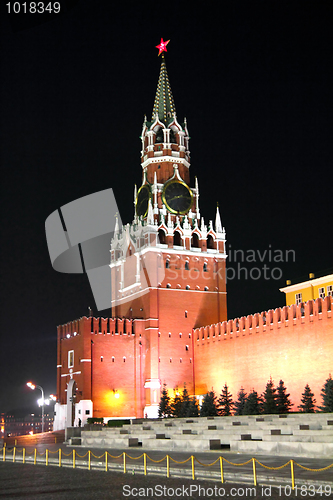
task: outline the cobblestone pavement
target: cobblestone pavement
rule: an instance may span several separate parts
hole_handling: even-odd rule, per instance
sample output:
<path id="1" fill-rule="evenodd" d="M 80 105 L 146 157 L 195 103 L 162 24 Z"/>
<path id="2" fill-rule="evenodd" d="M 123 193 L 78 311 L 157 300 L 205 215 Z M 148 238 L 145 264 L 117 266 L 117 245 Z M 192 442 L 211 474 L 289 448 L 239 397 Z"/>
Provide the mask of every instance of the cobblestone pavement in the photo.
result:
<path id="1" fill-rule="evenodd" d="M 227 451 L 221 453 L 209 452 L 195 454 L 195 480 L 192 479 L 191 460 L 179 464 L 170 460 L 170 478 L 166 477 L 166 459 L 159 463 L 165 456 L 165 452 L 147 450 L 147 475 L 143 476 L 144 468 L 143 456 L 136 460 L 128 457 L 140 457 L 145 450 L 139 449 L 126 449 L 126 473 L 124 473 L 122 450 L 108 448 L 108 473 L 105 472 L 105 451 L 101 449 L 91 449 L 91 470 L 87 470 L 88 466 L 88 449 L 56 444 L 40 444 L 25 448 L 27 465 L 19 463 L 23 457 L 23 448 L 18 446 L 15 451 L 15 463 L 13 463 L 13 447 L 6 447 L 6 463 L 0 462 L 0 498 L 40 498 L 44 499 L 67 498 L 112 498 L 116 499 L 135 498 L 210 498 L 215 499 L 225 497 L 241 498 L 245 497 L 258 498 L 333 498 L 333 467 L 322 471 L 310 471 L 294 465 L 296 489 L 291 491 L 291 469 L 290 464 L 278 470 L 266 469 L 256 462 L 257 480 L 258 485 L 254 487 L 252 456 L 248 455 L 231 453 Z M 318 459 L 297 457 L 295 462 L 309 469 L 321 469 L 333 463 L 333 459 Z M 277 457 L 265 455 L 255 457 L 267 467 L 279 467 L 287 463 L 293 457 Z M 170 457 L 177 462 L 183 462 L 191 456 L 187 453 L 169 452 Z M 217 459 L 221 454 L 224 458 L 223 469 L 225 482 L 221 484 L 220 463 Z M 45 467 L 45 449 L 48 449 L 50 467 Z M 59 468 L 59 448 L 62 456 L 61 468 Z M 242 464 L 249 461 L 246 465 L 234 466 L 227 462 Z M 36 453 L 37 465 L 33 465 L 35 447 Z M 75 469 L 73 469 L 73 450 L 75 450 Z M 216 465 L 208 467 L 215 459 Z M 113 460 L 110 455 L 120 457 Z M 151 491 L 140 489 L 149 487 Z"/>
<path id="2" fill-rule="evenodd" d="M 152 500 L 184 499 L 191 498 L 195 499 L 208 498 L 213 499 L 228 498 L 243 499 L 247 498 L 256 499 L 269 498 L 273 500 L 293 498 L 311 498 L 316 499 L 333 498 L 331 486 L 313 487 L 309 485 L 300 487 L 292 491 L 290 486 L 284 485 L 276 487 L 272 486 L 228 483 L 222 484 L 215 481 L 201 481 L 182 478 L 168 478 L 158 476 L 127 473 L 127 474 L 111 471 L 107 472 L 64 467 L 47 467 L 40 465 L 0 462 L 0 498 L 11 499 L 43 500 L 76 499 L 84 500 L 89 499 L 106 499 L 121 500 L 142 498 Z"/>

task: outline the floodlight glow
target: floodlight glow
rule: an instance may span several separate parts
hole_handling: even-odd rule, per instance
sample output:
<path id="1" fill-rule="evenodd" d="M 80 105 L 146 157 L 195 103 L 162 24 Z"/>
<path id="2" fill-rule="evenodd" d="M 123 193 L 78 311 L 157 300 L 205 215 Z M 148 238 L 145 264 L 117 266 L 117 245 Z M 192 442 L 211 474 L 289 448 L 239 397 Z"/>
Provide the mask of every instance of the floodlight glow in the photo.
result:
<path id="1" fill-rule="evenodd" d="M 36 386 L 31 382 L 28 382 L 26 385 L 33 390 L 35 390 Z"/>

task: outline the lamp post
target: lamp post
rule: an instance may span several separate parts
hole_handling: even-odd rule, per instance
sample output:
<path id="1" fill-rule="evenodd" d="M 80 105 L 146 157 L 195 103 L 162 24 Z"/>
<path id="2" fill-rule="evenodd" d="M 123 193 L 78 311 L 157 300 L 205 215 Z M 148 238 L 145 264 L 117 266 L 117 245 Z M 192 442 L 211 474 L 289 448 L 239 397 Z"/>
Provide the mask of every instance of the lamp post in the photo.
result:
<path id="1" fill-rule="evenodd" d="M 44 403 L 45 405 L 44 396 L 44 391 L 42 387 L 38 385 L 36 385 L 30 382 L 28 382 L 27 385 L 30 389 L 35 390 L 36 388 L 40 390 L 41 390 L 42 396 L 42 402 L 41 407 L 42 405 L 42 434 L 44 431 Z"/>

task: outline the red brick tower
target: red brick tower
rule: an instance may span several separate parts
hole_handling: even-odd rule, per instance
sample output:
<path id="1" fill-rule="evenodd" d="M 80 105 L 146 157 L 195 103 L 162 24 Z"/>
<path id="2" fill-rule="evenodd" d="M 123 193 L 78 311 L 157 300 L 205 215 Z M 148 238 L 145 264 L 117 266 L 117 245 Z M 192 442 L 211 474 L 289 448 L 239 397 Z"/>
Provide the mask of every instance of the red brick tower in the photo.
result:
<path id="1" fill-rule="evenodd" d="M 144 349 L 142 353 L 144 364 L 145 414 L 151 417 L 156 416 L 161 384 L 166 383 L 169 388 L 186 385 L 190 393 L 194 393 L 194 359 L 192 329 L 227 320 L 225 268 L 225 231 L 222 226 L 218 207 L 216 213 L 215 228 L 212 221 L 206 225 L 199 209 L 199 186 L 196 178 L 194 187 L 190 187 L 190 164 L 189 137 L 186 120 L 182 123 L 178 122 L 164 57 L 162 61 L 151 121 L 144 120 L 142 132 L 142 150 L 141 154 L 142 184 L 138 191 L 135 186 L 135 210 L 134 221 L 121 229 L 117 228 L 111 247 L 112 313 L 113 317 L 140 318 L 144 321 Z"/>

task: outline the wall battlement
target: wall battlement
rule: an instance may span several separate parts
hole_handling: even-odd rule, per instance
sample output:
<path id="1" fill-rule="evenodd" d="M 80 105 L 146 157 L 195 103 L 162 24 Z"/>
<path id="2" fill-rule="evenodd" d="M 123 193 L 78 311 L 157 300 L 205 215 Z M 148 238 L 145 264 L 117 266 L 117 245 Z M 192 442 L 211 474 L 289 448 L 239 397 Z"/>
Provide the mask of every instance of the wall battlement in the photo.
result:
<path id="1" fill-rule="evenodd" d="M 295 305 L 287 306 L 249 315 L 245 317 L 237 318 L 200 328 L 194 329 L 194 340 L 198 342 L 218 338 L 226 340 L 268 331 L 300 325 L 306 323 L 313 323 L 325 319 L 332 319 L 333 297 L 329 295 L 323 299 L 320 298 Z"/>
<path id="2" fill-rule="evenodd" d="M 111 318 L 93 317 L 84 317 L 58 326 L 58 333 L 61 339 L 70 336 L 74 336 L 90 329 L 91 333 L 101 334 L 122 335 L 131 335 L 135 334 L 135 322 L 141 321 L 137 319 L 118 318 L 120 317 Z"/>

